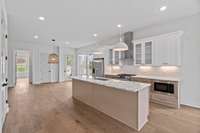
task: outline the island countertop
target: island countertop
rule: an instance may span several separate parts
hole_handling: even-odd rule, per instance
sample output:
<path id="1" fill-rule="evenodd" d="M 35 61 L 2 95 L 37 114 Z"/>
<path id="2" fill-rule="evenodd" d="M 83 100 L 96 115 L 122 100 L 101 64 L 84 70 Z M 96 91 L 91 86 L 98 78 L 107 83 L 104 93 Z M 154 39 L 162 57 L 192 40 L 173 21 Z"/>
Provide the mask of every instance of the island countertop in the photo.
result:
<path id="1" fill-rule="evenodd" d="M 87 77 L 78 76 L 75 76 L 71 78 L 73 79 L 83 81 L 89 82 L 92 83 L 99 85 L 102 85 L 107 87 L 111 87 L 116 89 L 125 90 L 123 91 L 137 92 L 150 87 L 150 84 L 137 82 L 133 81 L 127 81 L 112 79 L 101 80 L 93 78 Z"/>

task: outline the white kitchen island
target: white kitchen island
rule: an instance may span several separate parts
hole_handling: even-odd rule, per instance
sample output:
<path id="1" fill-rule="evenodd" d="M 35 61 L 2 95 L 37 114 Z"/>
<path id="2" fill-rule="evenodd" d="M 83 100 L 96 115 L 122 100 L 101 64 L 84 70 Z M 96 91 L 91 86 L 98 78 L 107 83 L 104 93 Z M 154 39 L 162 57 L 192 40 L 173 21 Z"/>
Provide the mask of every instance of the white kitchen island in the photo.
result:
<path id="1" fill-rule="evenodd" d="M 141 83 L 132 81 L 125 81 L 110 79 L 106 80 L 102 80 L 84 77 L 73 77 L 72 79 L 73 97 L 75 99 L 86 104 L 107 115 L 125 124 L 130 127 L 135 129 L 139 131 L 145 124 L 148 120 L 149 110 L 149 94 L 150 84 Z"/>

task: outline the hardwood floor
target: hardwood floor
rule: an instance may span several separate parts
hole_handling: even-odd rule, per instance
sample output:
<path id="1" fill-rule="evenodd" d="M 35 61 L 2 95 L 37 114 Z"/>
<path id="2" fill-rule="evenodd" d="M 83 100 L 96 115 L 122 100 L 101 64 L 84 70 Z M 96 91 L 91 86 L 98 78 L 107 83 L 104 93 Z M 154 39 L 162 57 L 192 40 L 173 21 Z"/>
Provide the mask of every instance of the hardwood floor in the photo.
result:
<path id="1" fill-rule="evenodd" d="M 7 116 L 5 125 L 3 133 L 136 133 L 137 131 L 133 130 L 103 114 L 81 104 L 74 104 L 74 103 L 71 97 L 72 89 L 71 82 L 68 82 L 56 84 L 29 85 L 26 79 L 18 80 L 17 87 L 9 89 L 9 97 L 10 111 Z M 155 104 L 151 104 L 150 111 L 150 115 L 149 122 L 145 126 L 140 132 L 143 133 L 200 133 L 200 110 L 187 107 L 183 106 L 178 110 Z"/>

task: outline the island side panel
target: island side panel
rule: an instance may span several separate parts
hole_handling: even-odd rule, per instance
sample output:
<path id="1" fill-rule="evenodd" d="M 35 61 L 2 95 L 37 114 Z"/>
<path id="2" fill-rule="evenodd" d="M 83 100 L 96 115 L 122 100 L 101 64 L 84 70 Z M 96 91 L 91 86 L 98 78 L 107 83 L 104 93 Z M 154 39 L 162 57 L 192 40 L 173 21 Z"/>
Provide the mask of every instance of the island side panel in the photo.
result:
<path id="1" fill-rule="evenodd" d="M 115 88 L 107 87 L 101 85 L 90 83 L 85 81 L 81 81 L 73 79 L 73 97 L 78 100 L 98 110 L 115 119 L 125 124 L 134 129 L 139 130 L 138 127 L 138 100 L 138 92 L 132 92 L 120 90 Z"/>
<path id="2" fill-rule="evenodd" d="M 86 104 L 92 106 L 94 105 L 93 100 L 93 88 L 92 88 L 90 83 L 83 81 L 73 79 L 72 82 L 72 94 L 73 98 L 74 98 L 85 103 Z"/>
<path id="3" fill-rule="evenodd" d="M 148 123 L 149 109 L 149 105 L 150 99 L 149 95 L 150 87 L 147 87 L 142 90 L 138 92 L 138 130 L 142 130 L 141 129 L 146 123 L 147 121 Z"/>
<path id="4" fill-rule="evenodd" d="M 95 89 L 94 92 L 94 105 L 96 109 L 121 122 L 127 125 L 132 128 L 136 129 L 137 131 L 138 123 L 138 115 L 137 117 L 138 111 L 138 93 L 131 92 L 119 90 L 114 88 L 97 85 L 94 84 L 93 87 Z"/>

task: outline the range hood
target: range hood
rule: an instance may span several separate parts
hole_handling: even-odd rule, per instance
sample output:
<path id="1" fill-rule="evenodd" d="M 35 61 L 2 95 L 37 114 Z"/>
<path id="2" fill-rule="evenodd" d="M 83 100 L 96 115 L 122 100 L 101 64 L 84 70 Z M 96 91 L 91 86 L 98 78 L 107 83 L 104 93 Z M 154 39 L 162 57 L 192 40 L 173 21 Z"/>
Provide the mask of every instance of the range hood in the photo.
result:
<path id="1" fill-rule="evenodd" d="M 133 65 L 133 59 L 134 61 L 133 57 L 134 53 L 132 52 L 134 52 L 133 48 L 134 50 L 133 41 L 133 32 L 127 32 L 123 34 L 123 41 L 128 48 L 128 50 L 122 51 L 116 51 L 112 49 L 108 50 L 111 52 L 109 52 L 110 60 L 110 64 L 115 65 Z"/>
<path id="2" fill-rule="evenodd" d="M 123 51 L 121 52 L 122 58 L 121 57 L 122 64 L 127 65 L 133 65 L 133 57 L 134 53 L 133 52 L 134 48 L 133 43 L 133 32 L 128 32 L 124 33 L 124 41 L 127 45 L 128 46 L 128 50 L 127 51 Z"/>

